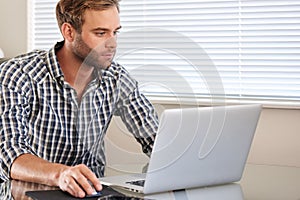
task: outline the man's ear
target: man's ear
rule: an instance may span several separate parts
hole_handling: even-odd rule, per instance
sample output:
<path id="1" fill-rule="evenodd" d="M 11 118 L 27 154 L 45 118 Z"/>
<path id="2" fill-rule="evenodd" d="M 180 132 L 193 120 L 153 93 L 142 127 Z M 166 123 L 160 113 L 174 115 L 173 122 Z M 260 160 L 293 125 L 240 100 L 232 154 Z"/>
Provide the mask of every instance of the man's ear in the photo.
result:
<path id="1" fill-rule="evenodd" d="M 67 23 L 63 23 L 61 27 L 61 32 L 65 40 L 69 40 L 67 41 L 72 42 L 74 40 L 75 36 L 75 30 L 72 26 L 71 24 Z"/>

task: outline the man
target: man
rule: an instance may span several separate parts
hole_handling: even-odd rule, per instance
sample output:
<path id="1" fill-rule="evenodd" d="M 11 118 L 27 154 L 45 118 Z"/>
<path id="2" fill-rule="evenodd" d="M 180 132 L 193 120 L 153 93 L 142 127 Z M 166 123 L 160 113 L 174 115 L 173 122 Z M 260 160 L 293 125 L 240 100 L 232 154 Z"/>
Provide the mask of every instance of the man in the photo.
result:
<path id="1" fill-rule="evenodd" d="M 101 190 L 102 186 L 97 177 L 103 176 L 105 163 L 103 138 L 113 114 L 120 116 L 128 129 L 142 146 L 143 152 L 150 156 L 158 124 L 157 116 L 150 102 L 140 93 L 136 82 L 122 66 L 112 61 L 117 47 L 116 36 L 120 28 L 119 11 L 119 0 L 60 0 L 57 5 L 56 12 L 58 22 L 64 41 L 56 44 L 49 52 L 37 50 L 10 60 L 1 65 L 0 78 L 1 87 L 0 100 L 0 115 L 1 147 L 0 162 L 1 166 L 0 177 L 3 181 L 10 179 L 14 179 L 56 186 L 76 197 L 83 197 L 87 194 L 91 194 L 95 190 Z"/>

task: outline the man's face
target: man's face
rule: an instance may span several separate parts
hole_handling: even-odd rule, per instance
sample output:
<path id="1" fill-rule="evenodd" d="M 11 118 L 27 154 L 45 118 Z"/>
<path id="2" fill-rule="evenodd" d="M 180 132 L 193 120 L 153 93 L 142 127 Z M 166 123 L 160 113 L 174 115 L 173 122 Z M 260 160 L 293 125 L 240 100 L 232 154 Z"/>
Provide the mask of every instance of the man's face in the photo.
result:
<path id="1" fill-rule="evenodd" d="M 121 27 L 120 24 L 119 15 L 118 11 L 116 7 L 111 8 L 103 11 L 87 10 L 84 15 L 84 21 L 81 34 L 76 33 L 75 39 L 73 43 L 73 52 L 77 58 L 89 65 L 105 69 L 110 66 L 116 52 L 117 43 L 116 39 L 116 35 Z"/>

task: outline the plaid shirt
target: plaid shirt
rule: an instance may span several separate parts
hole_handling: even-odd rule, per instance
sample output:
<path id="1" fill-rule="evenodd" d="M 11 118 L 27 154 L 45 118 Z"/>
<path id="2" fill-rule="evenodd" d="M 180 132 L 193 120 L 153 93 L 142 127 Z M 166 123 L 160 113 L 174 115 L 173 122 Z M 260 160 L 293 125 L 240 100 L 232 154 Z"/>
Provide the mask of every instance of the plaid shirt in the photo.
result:
<path id="1" fill-rule="evenodd" d="M 76 91 L 64 80 L 64 76 L 55 55 L 56 50 L 63 45 L 59 43 L 48 52 L 39 50 L 14 58 L 0 66 L 0 136 L 1 140 L 0 165 L 0 180 L 8 180 L 12 163 L 20 155 L 26 153 L 32 154 L 52 162 L 65 164 L 70 166 L 83 163 L 87 165 L 98 177 L 103 176 L 105 163 L 104 138 L 106 131 L 113 115 L 120 116 L 127 128 L 141 145 L 144 153 L 150 155 L 158 125 L 158 119 L 152 105 L 139 91 L 137 83 L 122 66 L 114 63 L 106 70 L 94 70 L 95 78 L 87 87 L 80 103 L 78 102 Z"/>

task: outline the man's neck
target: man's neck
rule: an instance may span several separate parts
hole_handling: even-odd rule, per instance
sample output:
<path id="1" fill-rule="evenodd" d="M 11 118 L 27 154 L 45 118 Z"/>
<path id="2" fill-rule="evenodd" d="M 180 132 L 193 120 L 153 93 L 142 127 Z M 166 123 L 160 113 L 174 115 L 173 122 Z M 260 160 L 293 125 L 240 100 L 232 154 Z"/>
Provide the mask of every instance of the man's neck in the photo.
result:
<path id="1" fill-rule="evenodd" d="M 57 58 L 64 74 L 65 81 L 69 83 L 76 91 L 78 96 L 78 99 L 81 99 L 85 89 L 89 83 L 92 79 L 93 75 L 94 67 L 85 65 L 83 62 L 73 56 L 69 51 L 67 51 L 65 46 L 63 46 L 60 50 L 56 52 Z"/>

